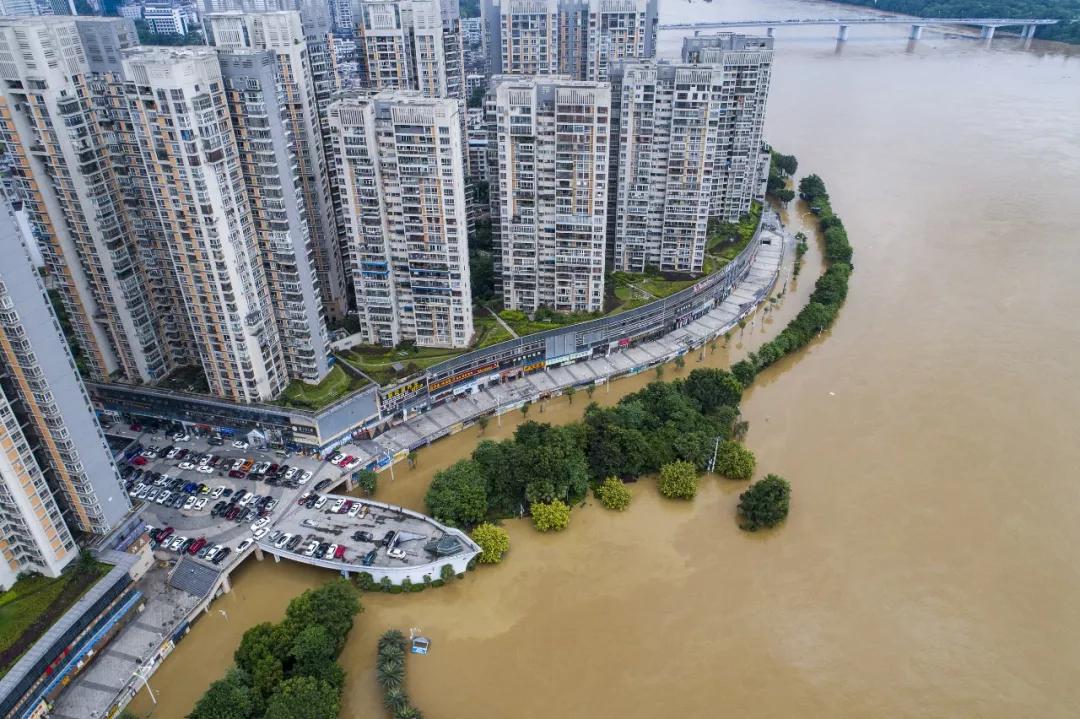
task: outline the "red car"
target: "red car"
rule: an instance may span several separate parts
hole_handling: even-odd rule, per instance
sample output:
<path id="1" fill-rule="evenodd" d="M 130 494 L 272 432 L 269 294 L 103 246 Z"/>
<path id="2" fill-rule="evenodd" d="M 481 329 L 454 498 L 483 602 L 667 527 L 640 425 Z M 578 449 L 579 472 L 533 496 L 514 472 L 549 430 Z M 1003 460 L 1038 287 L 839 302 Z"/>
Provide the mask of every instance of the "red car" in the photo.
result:
<path id="1" fill-rule="evenodd" d="M 352 500 L 346 500 L 342 506 L 338 511 L 339 514 L 343 514 L 348 512 L 352 507 L 354 503 Z"/>
<path id="2" fill-rule="evenodd" d="M 147 458 L 140 455 L 133 457 L 130 461 L 131 464 L 137 466 L 142 466 L 147 464 L 148 462 Z"/>
<path id="3" fill-rule="evenodd" d="M 173 535 L 174 529 L 170 526 L 158 531 L 156 539 L 159 544 L 163 543 Z"/>
<path id="4" fill-rule="evenodd" d="M 343 559 L 345 554 L 346 548 L 344 545 L 338 545 L 334 553 L 334 559 Z"/>
<path id="5" fill-rule="evenodd" d="M 203 537 L 199 537 L 196 541 L 192 543 L 187 552 L 191 555 L 195 555 L 206 543 L 206 539 Z"/>
<path id="6" fill-rule="evenodd" d="M 240 470 L 229 470 L 228 476 L 232 478 L 241 479 L 245 477 L 245 473 Z"/>
<path id="7" fill-rule="evenodd" d="M 310 493 L 304 493 L 304 494 L 300 496 L 297 502 L 298 505 L 302 505 L 307 501 L 310 496 Z"/>
<path id="8" fill-rule="evenodd" d="M 134 424 L 129 425 L 129 430 L 135 432 L 141 432 L 143 428 L 142 425 L 136 423 L 132 423 Z"/>
<path id="9" fill-rule="evenodd" d="M 338 462 L 338 467 L 344 467 L 350 463 L 356 458 L 350 455 L 345 457 Z"/>

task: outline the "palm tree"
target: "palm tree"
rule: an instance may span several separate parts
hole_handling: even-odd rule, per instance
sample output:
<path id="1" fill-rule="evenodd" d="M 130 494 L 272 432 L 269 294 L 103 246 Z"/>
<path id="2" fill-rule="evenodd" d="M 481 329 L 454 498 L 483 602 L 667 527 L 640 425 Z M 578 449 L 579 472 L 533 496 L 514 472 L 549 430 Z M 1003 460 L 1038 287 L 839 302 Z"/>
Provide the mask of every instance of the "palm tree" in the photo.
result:
<path id="1" fill-rule="evenodd" d="M 411 468 L 415 468 L 417 460 L 417 456 L 416 452 L 410 451 L 407 456 L 407 460 Z"/>
<path id="2" fill-rule="evenodd" d="M 404 665 L 399 661 L 394 661 L 386 660 L 379 663 L 377 667 L 377 680 L 381 687 L 386 691 L 394 689 L 400 689 L 403 683 L 404 673 Z"/>
<path id="3" fill-rule="evenodd" d="M 386 689 L 383 700 L 384 706 L 390 712 L 395 713 L 409 706 L 409 700 L 407 694 L 400 688 L 394 689 Z"/>
<path id="4" fill-rule="evenodd" d="M 659 380 L 663 378 L 664 373 L 664 369 L 663 365 L 658 365 L 655 370 L 656 378 Z"/>
<path id="5" fill-rule="evenodd" d="M 675 358 L 675 364 L 678 369 L 681 369 L 685 367 L 685 358 L 681 355 Z"/>
<path id="6" fill-rule="evenodd" d="M 477 419 L 477 423 L 480 428 L 480 433 L 483 434 L 487 427 L 489 423 L 489 417 L 485 416 L 481 416 Z"/>
<path id="7" fill-rule="evenodd" d="M 412 706 L 407 706 L 396 712 L 393 714 L 394 719 L 422 719 L 423 715 L 418 709 Z"/>
<path id="8" fill-rule="evenodd" d="M 527 415 L 531 404 L 531 402 L 526 402 L 521 406 L 520 410 L 524 419 Z"/>
<path id="9" fill-rule="evenodd" d="M 567 396 L 570 404 L 572 405 L 574 396 L 577 390 L 572 386 L 566 388 L 565 393 Z"/>
<path id="10" fill-rule="evenodd" d="M 595 384 L 590 384 L 586 389 L 587 396 L 591 399 L 596 390 Z"/>

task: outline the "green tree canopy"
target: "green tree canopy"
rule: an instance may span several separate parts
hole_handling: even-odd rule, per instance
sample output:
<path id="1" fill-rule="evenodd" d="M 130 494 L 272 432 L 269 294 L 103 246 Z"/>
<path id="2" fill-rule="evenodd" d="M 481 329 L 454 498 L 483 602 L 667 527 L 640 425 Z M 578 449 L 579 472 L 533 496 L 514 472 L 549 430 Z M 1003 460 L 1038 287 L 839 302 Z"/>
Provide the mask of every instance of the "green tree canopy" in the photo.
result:
<path id="1" fill-rule="evenodd" d="M 669 498 L 692 499 L 696 494 L 698 482 L 697 469 L 692 463 L 680 461 L 664 465 L 661 469 L 658 486 L 662 495 Z"/>
<path id="2" fill-rule="evenodd" d="M 763 479 L 753 484 L 740 495 L 738 510 L 741 519 L 740 526 L 743 530 L 754 531 L 761 528 L 770 528 L 782 522 L 788 515 L 791 491 L 790 484 L 783 478 L 774 474 L 769 474 Z"/>
<path id="3" fill-rule="evenodd" d="M 570 506 L 559 500 L 554 500 L 548 503 L 533 503 L 530 507 L 530 512 L 533 518 L 534 525 L 540 532 L 557 531 L 562 531 L 568 526 L 570 518 Z"/>
<path id="4" fill-rule="evenodd" d="M 429 512 L 436 518 L 451 525 L 466 527 L 471 526 L 483 520 L 488 511 L 486 483 L 480 472 L 480 465 L 472 460 L 461 460 L 445 470 L 436 473 L 425 498 Z"/>
<path id="5" fill-rule="evenodd" d="M 743 389 L 742 385 L 731 372 L 719 369 L 698 368 L 692 371 L 688 376 L 682 386 L 685 393 L 695 401 L 702 412 L 709 413 L 722 406 L 737 407 L 741 400 Z"/>
<path id="6" fill-rule="evenodd" d="M 254 704 L 245 674 L 241 671 L 234 669 L 223 678 L 211 684 L 189 715 L 187 719 L 248 719 L 254 710 Z"/>
<path id="7" fill-rule="evenodd" d="M 297 676 L 282 682 L 278 690 L 271 698 L 266 710 L 265 719 L 338 719 L 340 710 L 340 702 L 337 689 L 328 682 L 319 678 L 307 676 Z"/>
<path id="8" fill-rule="evenodd" d="M 494 564 L 499 563 L 510 547 L 510 542 L 508 534 L 505 529 L 489 523 L 481 523 L 471 533 L 471 538 L 479 545 L 482 551 L 478 558 L 481 563 Z"/>
<path id="9" fill-rule="evenodd" d="M 717 451 L 715 471 L 719 474 L 730 479 L 744 480 L 752 477 L 756 464 L 756 459 L 753 453 L 737 442 L 728 440 L 720 444 Z"/>
<path id="10" fill-rule="evenodd" d="M 632 500 L 632 492 L 618 477 L 608 477 L 594 490 L 597 497 L 605 508 L 617 511 L 623 511 L 628 508 Z"/>

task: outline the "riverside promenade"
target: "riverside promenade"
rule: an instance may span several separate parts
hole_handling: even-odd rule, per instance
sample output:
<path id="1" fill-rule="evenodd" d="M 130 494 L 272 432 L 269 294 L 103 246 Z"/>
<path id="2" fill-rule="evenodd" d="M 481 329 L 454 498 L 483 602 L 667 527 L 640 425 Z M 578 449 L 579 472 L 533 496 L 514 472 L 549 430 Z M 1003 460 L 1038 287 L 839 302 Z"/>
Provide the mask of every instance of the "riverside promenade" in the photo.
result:
<path id="1" fill-rule="evenodd" d="M 544 370 L 470 394 L 462 395 L 444 404 L 412 417 L 382 433 L 374 439 L 346 447 L 357 447 L 364 455 L 399 460 L 410 450 L 461 430 L 482 415 L 499 415 L 520 408 L 524 403 L 559 394 L 567 388 L 602 384 L 612 379 L 638 373 L 652 366 L 670 361 L 728 332 L 769 297 L 778 278 L 787 246 L 792 241 L 774 212 L 767 211 L 762 219 L 761 243 L 747 275 L 724 301 L 704 316 L 659 338 L 641 343 L 611 354 Z M 355 454 L 351 449 L 341 449 Z"/>

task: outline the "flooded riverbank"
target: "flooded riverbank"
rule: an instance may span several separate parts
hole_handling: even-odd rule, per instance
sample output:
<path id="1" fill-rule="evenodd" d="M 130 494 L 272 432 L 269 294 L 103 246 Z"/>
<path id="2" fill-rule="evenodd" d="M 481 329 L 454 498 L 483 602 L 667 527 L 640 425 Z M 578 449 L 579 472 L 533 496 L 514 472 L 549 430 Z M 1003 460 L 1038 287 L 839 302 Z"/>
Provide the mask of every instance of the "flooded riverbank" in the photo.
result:
<path id="1" fill-rule="evenodd" d="M 1080 662 L 1080 570 L 1073 549 L 1079 542 L 1076 430 L 1080 413 L 1080 336 L 1077 228 L 1080 214 L 1072 195 L 1080 180 L 1080 60 L 1067 48 L 1037 43 L 1026 53 L 1007 39 L 986 47 L 930 32 L 909 52 L 902 28 L 865 28 L 839 50 L 827 31 L 779 30 L 767 129 L 771 142 L 825 179 L 857 252 L 849 299 L 829 335 L 763 373 L 742 402 L 760 472 L 777 471 L 793 482 L 792 516 L 778 531 L 753 536 L 739 532 L 732 513 L 743 484 L 707 479 L 693 504 L 660 501 L 651 482 L 638 482 L 630 511 L 575 510 L 567 533 L 540 536 L 524 522 L 509 522 L 512 549 L 503 565 L 474 572 L 461 582 L 415 595 L 370 595 L 341 659 L 348 672 L 343 716 L 382 717 L 371 667 L 376 637 L 389 626 L 422 628 L 434 641 L 430 656 L 409 659 L 408 691 L 428 717 L 738 716 L 757 717 L 1073 717 L 1080 700 L 1072 669 Z M 154 717 L 183 717 L 207 683 L 223 673 L 245 623 L 280 617 L 289 598 L 331 574 L 264 561 L 241 570 L 233 594 L 216 603 L 150 682 L 163 698 Z M 470 453 L 480 431 L 476 427 L 420 451 L 415 469 L 399 464 L 393 484 L 384 478 L 377 498 L 419 508 L 431 473 Z M 830 15 L 848 10 L 785 0 L 687 5 L 662 1 L 662 19 Z M 777 329 L 800 308 L 819 269 L 812 251 L 796 291 L 788 295 L 765 331 Z M 529 419 L 563 422 L 578 416 L 589 399 L 581 392 L 531 409 Z M 593 399 L 607 403 L 655 378 L 651 372 L 598 388 Z M 509 436 L 520 412 L 488 425 L 485 436 Z M 723 367 L 730 359 L 722 348 L 705 361 Z M 152 707 L 142 694 L 133 707 L 142 716 Z M 743 339 L 762 332 L 761 316 Z M 678 44 L 664 35 L 662 52 Z"/>

